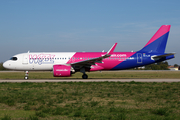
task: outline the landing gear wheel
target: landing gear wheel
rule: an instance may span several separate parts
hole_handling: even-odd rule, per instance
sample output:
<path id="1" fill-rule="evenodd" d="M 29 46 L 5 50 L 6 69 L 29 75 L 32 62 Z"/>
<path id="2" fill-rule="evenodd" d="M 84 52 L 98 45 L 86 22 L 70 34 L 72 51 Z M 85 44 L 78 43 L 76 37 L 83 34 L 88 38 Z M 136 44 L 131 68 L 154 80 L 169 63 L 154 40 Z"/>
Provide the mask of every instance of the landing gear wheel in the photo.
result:
<path id="1" fill-rule="evenodd" d="M 27 80 L 29 75 L 27 74 L 30 72 L 27 71 L 26 70 L 24 79 Z"/>
<path id="2" fill-rule="evenodd" d="M 83 74 L 82 77 L 84 79 L 88 79 L 88 75 L 87 74 Z"/>

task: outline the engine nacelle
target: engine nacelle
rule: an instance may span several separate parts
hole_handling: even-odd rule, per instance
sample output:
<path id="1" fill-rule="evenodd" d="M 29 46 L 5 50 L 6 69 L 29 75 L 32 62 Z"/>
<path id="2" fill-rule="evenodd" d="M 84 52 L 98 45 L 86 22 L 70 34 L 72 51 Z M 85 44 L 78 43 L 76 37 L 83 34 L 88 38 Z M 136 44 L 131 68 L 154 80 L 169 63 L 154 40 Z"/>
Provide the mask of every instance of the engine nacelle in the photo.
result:
<path id="1" fill-rule="evenodd" d="M 54 65 L 53 68 L 53 73 L 54 77 L 67 77 L 71 76 L 71 66 L 61 65 Z"/>

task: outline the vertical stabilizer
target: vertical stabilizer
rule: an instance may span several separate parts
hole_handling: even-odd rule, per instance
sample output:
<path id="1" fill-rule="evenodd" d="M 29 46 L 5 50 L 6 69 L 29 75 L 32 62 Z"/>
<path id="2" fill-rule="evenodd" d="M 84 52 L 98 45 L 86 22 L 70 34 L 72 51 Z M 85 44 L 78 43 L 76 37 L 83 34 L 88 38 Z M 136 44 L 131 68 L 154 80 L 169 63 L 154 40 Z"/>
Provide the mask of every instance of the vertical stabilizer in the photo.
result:
<path id="1" fill-rule="evenodd" d="M 164 53 L 165 51 L 167 41 L 171 25 L 162 25 L 159 29 L 154 35 L 148 42 L 139 52 L 142 52 L 155 53 L 153 52 L 158 53 Z"/>

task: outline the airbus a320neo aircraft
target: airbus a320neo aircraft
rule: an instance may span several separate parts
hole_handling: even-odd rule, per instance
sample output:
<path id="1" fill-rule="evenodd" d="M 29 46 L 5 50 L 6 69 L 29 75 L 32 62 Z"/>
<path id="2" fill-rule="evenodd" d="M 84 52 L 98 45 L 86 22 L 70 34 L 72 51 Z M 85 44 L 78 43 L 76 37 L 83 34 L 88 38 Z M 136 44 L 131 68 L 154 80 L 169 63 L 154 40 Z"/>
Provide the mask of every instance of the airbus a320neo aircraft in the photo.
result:
<path id="1" fill-rule="evenodd" d="M 8 69 L 26 71 L 25 79 L 28 79 L 28 71 L 53 71 L 54 78 L 55 77 L 68 77 L 77 72 L 81 72 L 83 73 L 82 78 L 87 80 L 88 76 L 86 72 L 94 71 L 111 70 L 122 70 L 146 65 L 174 58 L 174 53 L 165 53 L 165 50 L 168 37 L 170 29 L 170 25 L 162 25 L 159 29 L 143 48 L 141 50 L 134 52 L 114 52 L 115 46 L 116 48 L 117 43 L 114 44 L 108 52 L 40 52 L 33 52 L 23 53 L 15 55 L 4 63 L 3 66 Z"/>

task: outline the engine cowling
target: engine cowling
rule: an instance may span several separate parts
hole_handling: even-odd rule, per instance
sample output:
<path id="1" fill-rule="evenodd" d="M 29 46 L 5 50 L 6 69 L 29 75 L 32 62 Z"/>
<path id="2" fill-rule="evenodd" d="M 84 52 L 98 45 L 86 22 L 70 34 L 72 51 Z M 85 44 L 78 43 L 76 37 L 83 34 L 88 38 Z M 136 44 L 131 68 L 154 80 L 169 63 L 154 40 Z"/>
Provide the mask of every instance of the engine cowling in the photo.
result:
<path id="1" fill-rule="evenodd" d="M 61 65 L 54 65 L 53 68 L 53 73 L 54 77 L 67 77 L 71 76 L 71 66 Z"/>

